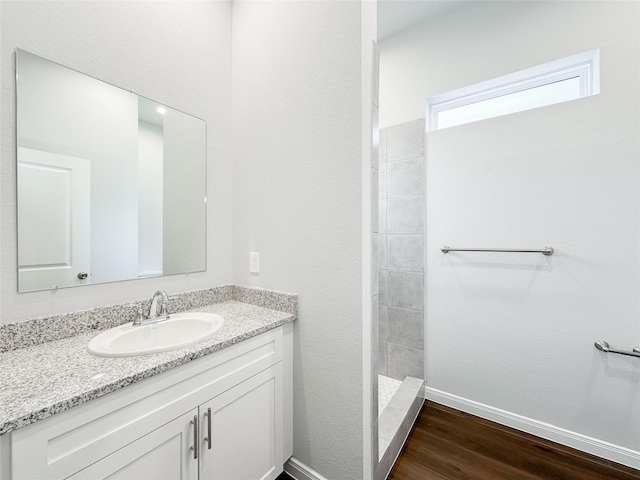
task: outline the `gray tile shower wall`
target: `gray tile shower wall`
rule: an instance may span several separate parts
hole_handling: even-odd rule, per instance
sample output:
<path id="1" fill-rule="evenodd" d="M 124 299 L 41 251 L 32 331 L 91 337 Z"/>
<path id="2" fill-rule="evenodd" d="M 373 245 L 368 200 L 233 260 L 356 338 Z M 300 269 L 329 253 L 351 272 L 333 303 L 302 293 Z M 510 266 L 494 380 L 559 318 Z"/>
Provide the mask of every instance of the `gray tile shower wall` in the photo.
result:
<path id="1" fill-rule="evenodd" d="M 403 161 L 415 158 L 424 158 L 424 147 L 425 125 L 424 119 L 417 120 L 386 128 L 386 159 L 387 163 L 398 161 Z"/>
<path id="2" fill-rule="evenodd" d="M 387 253 L 388 269 L 400 271 L 419 272 L 423 272 L 424 254 L 424 240 L 423 235 L 390 235 L 387 240 Z"/>
<path id="3" fill-rule="evenodd" d="M 424 311 L 424 299 L 423 272 L 411 272 L 387 270 L 387 289 L 386 296 L 387 304 L 386 305 Z"/>
<path id="4" fill-rule="evenodd" d="M 387 198 L 423 196 L 424 192 L 423 170 L 424 166 L 424 157 L 413 158 L 413 159 L 397 161 L 388 164 L 387 169 L 388 181 L 386 189 L 387 189 Z"/>
<path id="5" fill-rule="evenodd" d="M 424 316 L 422 310 L 414 310 L 392 307 L 386 307 L 387 310 L 388 328 L 387 338 L 390 343 L 395 343 L 420 349 L 424 349 Z"/>
<path id="6" fill-rule="evenodd" d="M 425 119 L 421 119 L 380 130 L 379 219 L 378 260 L 379 270 L 378 373 L 402 380 L 407 376 L 424 378 L 424 242 L 425 210 L 424 174 L 425 168 Z"/>
<path id="7" fill-rule="evenodd" d="M 425 208 L 424 201 L 424 196 L 415 197 L 387 198 L 387 234 L 422 234 L 424 231 L 424 212 Z M 388 171 L 387 179 L 391 178 Z"/>

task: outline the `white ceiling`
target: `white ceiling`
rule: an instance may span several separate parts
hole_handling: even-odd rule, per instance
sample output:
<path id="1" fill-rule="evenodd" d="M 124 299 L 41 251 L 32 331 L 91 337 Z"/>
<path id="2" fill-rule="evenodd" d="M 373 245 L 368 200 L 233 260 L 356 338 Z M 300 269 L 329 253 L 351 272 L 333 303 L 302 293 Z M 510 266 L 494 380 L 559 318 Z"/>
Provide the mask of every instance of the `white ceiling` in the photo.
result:
<path id="1" fill-rule="evenodd" d="M 397 33 L 443 12 L 464 6 L 470 2 L 460 0 L 378 0 L 378 40 L 379 42 Z"/>

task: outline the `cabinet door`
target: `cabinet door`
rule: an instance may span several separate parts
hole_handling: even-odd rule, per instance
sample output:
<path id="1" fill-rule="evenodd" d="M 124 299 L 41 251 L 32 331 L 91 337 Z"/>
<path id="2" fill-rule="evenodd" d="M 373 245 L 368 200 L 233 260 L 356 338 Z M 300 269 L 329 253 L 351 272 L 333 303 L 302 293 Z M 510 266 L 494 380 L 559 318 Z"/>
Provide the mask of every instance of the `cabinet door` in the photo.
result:
<path id="1" fill-rule="evenodd" d="M 278 363 L 200 406 L 201 432 L 200 480 L 273 480 L 283 471 L 282 458 L 283 430 L 282 423 L 282 364 Z M 209 408 L 211 424 L 211 444 L 203 439 L 209 436 L 208 415 Z"/>
<path id="2" fill-rule="evenodd" d="M 144 436 L 70 477 L 75 480 L 85 479 L 136 480 L 197 480 L 198 466 L 192 448 L 195 434 L 193 420 L 197 413 L 197 409 L 193 409 L 190 413 L 185 414 Z"/>

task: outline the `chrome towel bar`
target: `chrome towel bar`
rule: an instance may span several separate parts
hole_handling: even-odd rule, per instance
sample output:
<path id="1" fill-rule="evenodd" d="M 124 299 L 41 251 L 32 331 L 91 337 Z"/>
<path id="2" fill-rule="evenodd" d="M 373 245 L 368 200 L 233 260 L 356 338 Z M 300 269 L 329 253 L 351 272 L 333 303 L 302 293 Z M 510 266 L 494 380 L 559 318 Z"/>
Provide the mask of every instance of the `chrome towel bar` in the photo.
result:
<path id="1" fill-rule="evenodd" d="M 461 251 L 484 252 L 506 252 L 529 253 L 541 253 L 544 255 L 549 256 L 553 254 L 554 250 L 552 247 L 546 246 L 542 249 L 510 249 L 488 248 L 452 248 L 444 244 L 441 248 L 442 253 L 447 253 L 451 251 Z"/>
<path id="2" fill-rule="evenodd" d="M 597 349 L 606 353 L 614 353 L 619 354 L 636 357 L 640 358 L 640 347 L 636 347 L 631 351 L 619 350 L 611 348 L 609 344 L 605 341 L 598 341 L 594 344 Z"/>

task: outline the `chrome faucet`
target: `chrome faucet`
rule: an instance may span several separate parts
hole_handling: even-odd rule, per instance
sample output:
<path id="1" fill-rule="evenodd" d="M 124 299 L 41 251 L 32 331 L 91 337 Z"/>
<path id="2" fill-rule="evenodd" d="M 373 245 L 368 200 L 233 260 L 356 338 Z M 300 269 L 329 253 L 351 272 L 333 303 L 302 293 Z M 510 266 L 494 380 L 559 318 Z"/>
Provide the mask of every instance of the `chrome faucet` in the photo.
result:
<path id="1" fill-rule="evenodd" d="M 153 295 L 149 311 L 149 314 L 146 318 L 141 307 L 138 311 L 138 317 L 133 321 L 133 326 L 143 326 L 159 322 L 171 318 L 167 311 L 168 296 L 165 291 L 159 290 Z M 158 315 L 158 306 L 160 306 L 160 312 Z"/>

